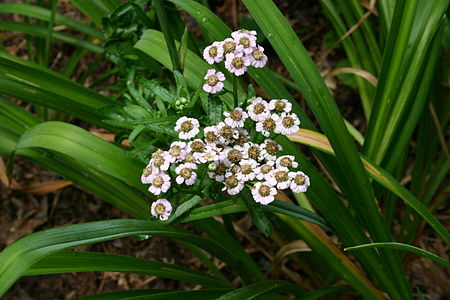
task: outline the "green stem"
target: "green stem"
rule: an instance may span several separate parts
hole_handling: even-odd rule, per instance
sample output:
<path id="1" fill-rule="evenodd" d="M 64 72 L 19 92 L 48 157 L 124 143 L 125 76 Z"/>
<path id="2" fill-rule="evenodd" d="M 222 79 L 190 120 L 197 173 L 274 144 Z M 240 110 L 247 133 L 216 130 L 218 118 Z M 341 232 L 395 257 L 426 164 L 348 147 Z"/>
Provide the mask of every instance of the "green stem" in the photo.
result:
<path id="1" fill-rule="evenodd" d="M 166 43 L 170 56 L 173 70 L 177 70 L 180 71 L 180 64 L 178 55 L 174 40 L 167 15 L 165 9 L 163 5 L 162 0 L 153 0 L 153 1 L 158 18 Z"/>
<path id="2" fill-rule="evenodd" d="M 237 92 L 238 80 L 237 76 L 233 76 L 233 90 L 234 106 L 235 108 L 239 106 L 238 97 Z"/>

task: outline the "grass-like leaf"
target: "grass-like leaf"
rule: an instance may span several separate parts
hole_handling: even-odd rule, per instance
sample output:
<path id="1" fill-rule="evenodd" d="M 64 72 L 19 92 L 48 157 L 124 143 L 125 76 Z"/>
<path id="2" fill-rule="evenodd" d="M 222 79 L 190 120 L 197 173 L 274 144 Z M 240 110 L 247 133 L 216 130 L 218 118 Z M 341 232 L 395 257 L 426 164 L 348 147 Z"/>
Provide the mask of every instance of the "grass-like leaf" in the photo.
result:
<path id="1" fill-rule="evenodd" d="M 450 263 L 442 258 L 430 252 L 420 248 L 406 244 L 393 242 L 387 243 L 373 243 L 369 244 L 350 247 L 345 248 L 344 251 L 350 251 L 367 248 L 387 248 L 394 249 L 411 252 L 428 258 L 450 270 Z"/>
<path id="2" fill-rule="evenodd" d="M 126 256 L 102 253 L 70 251 L 61 251 L 48 256 L 36 263 L 28 270 L 24 274 L 23 276 L 74 272 L 104 271 L 113 272 L 121 272 L 133 274 L 139 274 L 189 282 L 213 288 L 218 287 L 227 287 L 227 284 L 216 278 L 194 270 L 184 267 L 157 261 Z"/>
<path id="3" fill-rule="evenodd" d="M 173 238 L 196 245 L 227 263 L 232 268 L 238 270 L 241 268 L 240 263 L 235 254 L 218 243 L 195 234 L 180 232 L 172 226 L 166 225 L 160 222 L 122 219 L 123 220 L 113 220 L 93 222 L 81 224 L 69 225 L 42 231 L 27 236 L 15 242 L 9 246 L 0 253 L 0 260 L 2 263 L 0 266 L 0 296 L 4 294 L 12 284 L 30 268 L 35 263 L 49 255 L 58 251 L 83 245 L 101 242 L 122 237 L 138 235 L 144 234 L 149 235 L 155 235 Z"/>

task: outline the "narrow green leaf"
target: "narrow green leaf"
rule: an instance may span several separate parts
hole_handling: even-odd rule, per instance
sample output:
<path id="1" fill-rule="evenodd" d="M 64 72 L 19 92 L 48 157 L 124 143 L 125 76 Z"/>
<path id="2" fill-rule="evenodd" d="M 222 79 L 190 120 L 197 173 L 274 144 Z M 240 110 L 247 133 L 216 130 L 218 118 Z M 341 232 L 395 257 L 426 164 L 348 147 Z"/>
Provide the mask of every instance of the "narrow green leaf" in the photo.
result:
<path id="1" fill-rule="evenodd" d="M 169 299 L 178 300 L 187 300 L 191 299 L 200 300 L 208 300 L 215 299 L 221 295 L 229 291 L 229 289 L 216 289 L 212 290 L 191 290 L 177 291 L 169 290 L 165 291 L 159 290 L 149 290 L 127 291 L 118 292 L 77 298 L 75 299 L 82 300 L 106 300 L 119 299 L 123 300 L 127 299 L 132 300 L 165 300 Z"/>
<path id="2" fill-rule="evenodd" d="M 216 300 L 239 300 L 244 299 L 249 300 L 257 298 L 259 296 L 269 293 L 290 293 L 296 296 L 300 296 L 303 292 L 301 288 L 291 283 L 285 281 L 277 280 L 267 280 L 243 287 L 232 291 L 221 296 Z"/>
<path id="3" fill-rule="evenodd" d="M 383 218 L 380 214 L 374 198 L 369 179 L 353 142 L 346 128 L 341 114 L 337 106 L 308 53 L 301 43 L 293 30 L 274 3 L 269 0 L 262 0 L 257 2 L 248 0 L 242 0 L 264 33 L 303 94 L 310 108 L 328 137 L 336 155 L 337 160 L 347 185 L 348 189 L 344 190 L 345 195 L 358 214 L 366 224 L 368 230 L 375 241 L 388 241 L 392 238 Z M 384 249 L 380 252 L 384 258 L 382 262 L 389 271 L 392 289 L 389 291 L 395 299 L 410 299 L 411 296 L 404 272 L 397 256 L 391 251 Z M 394 277 L 397 287 L 393 288 Z"/>
<path id="4" fill-rule="evenodd" d="M 19 58 L 4 52 L 0 52 L 0 93 L 18 99 L 36 104 L 42 105 L 68 114 L 104 127 L 96 111 L 98 109 L 102 107 L 115 104 L 116 102 L 98 93 L 70 80 L 66 77 L 34 63 Z"/>
<path id="5" fill-rule="evenodd" d="M 127 155 L 125 151 L 114 145 L 109 143 L 79 127 L 67 123 L 59 122 L 46 122 L 36 126 L 22 135 L 16 146 L 16 153 L 20 154 L 21 149 L 34 148 L 41 148 L 59 152 L 84 163 L 102 172 L 117 178 L 145 192 L 145 188 L 140 182 L 139 177 L 142 168 L 141 163 L 130 155 Z"/>
<path id="6" fill-rule="evenodd" d="M 48 21 L 50 19 L 51 13 L 48 9 L 35 5 L 31 5 L 20 3 L 0 3 L 0 12 L 5 13 L 17 14 L 30 17 L 36 18 L 44 21 Z M 68 27 L 86 34 L 101 40 L 105 39 L 102 33 L 97 30 L 93 28 L 83 24 L 71 18 L 65 16 L 55 12 L 55 18 L 54 23 L 64 25 Z"/>
<path id="7" fill-rule="evenodd" d="M 263 210 L 261 205 L 255 202 L 251 193 L 248 188 L 244 188 L 241 192 L 242 194 L 241 198 L 243 199 L 252 218 L 254 224 L 266 237 L 270 236 L 273 230 L 273 225 L 269 218 L 265 214 Z"/>
<path id="8" fill-rule="evenodd" d="M 410 252 L 426 257 L 439 264 L 450 270 L 450 263 L 442 258 L 430 252 L 420 248 L 410 245 L 401 243 L 393 242 L 389 242 L 385 243 L 374 243 L 349 247 L 345 248 L 344 251 L 351 251 L 366 248 L 387 248 L 401 250 Z"/>
<path id="9" fill-rule="evenodd" d="M 36 263 L 24 273 L 24 276 L 76 272 L 104 271 L 111 272 L 121 272 L 133 274 L 139 274 L 189 282 L 202 285 L 206 287 L 223 287 L 228 286 L 216 278 L 188 268 L 152 260 L 112 254 L 89 252 L 67 251 L 61 251 L 46 257 Z"/>
<path id="10" fill-rule="evenodd" d="M 153 221 L 131 220 L 122 219 L 118 220 L 99 221 L 81 224 L 69 225 L 42 231 L 27 236 L 15 242 L 9 246 L 0 253 L 0 260 L 2 263 L 0 266 L 0 295 L 3 295 L 14 282 L 27 270 L 35 263 L 47 256 L 61 250 L 123 237 L 143 234 L 163 236 L 181 240 L 198 246 L 224 261 L 232 268 L 239 268 L 240 264 L 234 253 L 212 240 L 190 233 L 183 233 L 171 226 L 158 222 Z"/>
<path id="11" fill-rule="evenodd" d="M 0 20 L 0 30 L 18 32 L 29 34 L 33 36 L 40 37 L 47 37 L 48 32 L 46 27 L 34 24 L 30 24 L 11 21 L 6 21 Z M 67 34 L 60 32 L 55 31 L 52 35 L 53 39 L 65 43 L 91 51 L 95 53 L 101 53 L 105 50 L 100 46 L 96 45 L 90 42 Z"/>
<path id="12" fill-rule="evenodd" d="M 76 0 L 69 0 L 75 6 L 85 15 L 94 22 L 97 26 L 101 27 L 102 23 L 102 18 L 112 13 L 120 4 L 119 0 L 98 0 L 94 1 Z"/>

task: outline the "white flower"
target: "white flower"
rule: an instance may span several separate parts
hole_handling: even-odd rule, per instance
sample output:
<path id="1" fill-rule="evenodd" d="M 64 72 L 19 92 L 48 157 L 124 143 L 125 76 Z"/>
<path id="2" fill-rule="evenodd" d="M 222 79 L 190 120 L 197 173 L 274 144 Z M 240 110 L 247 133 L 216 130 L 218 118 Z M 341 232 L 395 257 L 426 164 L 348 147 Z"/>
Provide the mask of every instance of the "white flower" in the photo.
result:
<path id="1" fill-rule="evenodd" d="M 208 93 L 214 94 L 222 90 L 224 86 L 223 80 L 224 82 L 225 78 L 225 77 L 223 73 L 214 69 L 209 69 L 206 74 L 204 78 L 205 79 L 205 83 L 203 86 L 203 90 Z"/>
<path id="2" fill-rule="evenodd" d="M 228 38 L 223 41 L 222 41 L 221 45 L 223 50 L 223 55 L 225 56 L 230 53 L 234 53 L 236 49 L 236 43 L 233 38 Z"/>
<path id="3" fill-rule="evenodd" d="M 165 171 L 169 169 L 171 161 L 170 160 L 168 156 L 169 156 L 169 152 L 165 151 L 159 155 L 155 155 L 150 161 L 149 164 L 151 164 L 156 168 L 161 171 Z"/>
<path id="4" fill-rule="evenodd" d="M 167 192 L 171 185 L 170 178 L 170 176 L 164 173 L 160 173 L 156 174 L 153 174 L 151 180 L 151 185 L 148 190 L 153 194 L 156 195 Z"/>
<path id="5" fill-rule="evenodd" d="M 243 53 L 230 53 L 226 55 L 225 64 L 225 68 L 230 72 L 237 76 L 243 75 L 247 70 L 247 68 L 251 63 L 250 59 L 247 57 L 243 55 Z"/>
<path id="6" fill-rule="evenodd" d="M 278 112 L 290 112 L 292 109 L 292 105 L 288 100 L 284 99 L 274 99 L 269 102 L 269 109 Z"/>
<path id="7" fill-rule="evenodd" d="M 251 59 L 252 57 L 251 65 L 254 67 L 259 68 L 263 68 L 266 64 L 268 59 L 266 55 L 264 53 L 264 48 L 258 45 L 251 53 Z"/>
<path id="8" fill-rule="evenodd" d="M 274 141 L 270 139 L 266 139 L 262 145 L 261 146 L 261 155 L 264 159 L 269 160 L 276 160 L 276 154 L 280 151 L 282 150 L 282 146 L 278 144 Z"/>
<path id="9" fill-rule="evenodd" d="M 172 211 L 172 206 L 170 202 L 166 199 L 160 199 L 152 203 L 151 208 L 151 214 L 155 217 L 160 219 L 161 220 L 167 220 L 169 217 Z"/>
<path id="10" fill-rule="evenodd" d="M 242 52 L 246 54 L 247 55 L 251 54 L 256 47 L 256 36 L 254 35 L 249 34 L 241 32 L 238 33 L 234 35 L 234 39 L 236 43 L 236 52 Z"/>
<path id="11" fill-rule="evenodd" d="M 277 123 L 279 116 L 275 114 L 271 114 L 273 115 L 270 115 L 266 118 L 257 122 L 256 125 L 256 130 L 257 132 L 261 132 L 264 136 L 269 137 L 270 133 L 276 131 Z"/>
<path id="12" fill-rule="evenodd" d="M 235 31 L 231 33 L 231 36 L 235 39 L 237 39 L 240 34 L 246 34 L 254 36 L 258 35 L 256 34 L 258 33 L 254 30 L 251 30 L 242 29 Z"/>
<path id="13" fill-rule="evenodd" d="M 222 43 L 216 41 L 204 49 L 203 54 L 203 58 L 210 64 L 212 64 L 217 63 L 222 61 L 224 56 L 224 51 L 222 45 Z"/>
<path id="14" fill-rule="evenodd" d="M 254 186 L 252 190 L 252 194 L 255 201 L 255 202 L 260 203 L 264 205 L 266 205 L 274 201 L 274 197 L 277 193 L 277 192 L 276 188 L 275 188 L 267 182 L 259 182 L 254 185 Z"/>
<path id="15" fill-rule="evenodd" d="M 175 169 L 175 173 L 179 176 L 176 177 L 176 182 L 179 184 L 185 183 L 186 185 L 190 186 L 194 184 L 196 180 L 197 176 L 197 174 L 193 171 L 197 169 L 197 165 L 193 163 L 183 163 L 185 164 L 181 164 Z"/>
<path id="16" fill-rule="evenodd" d="M 310 185 L 310 180 L 308 176 L 302 172 L 300 171 L 296 171 L 298 172 L 289 172 L 289 175 L 292 181 L 291 182 L 290 186 L 291 190 L 295 193 L 299 193 L 306 192 L 308 188 Z"/>
<path id="17" fill-rule="evenodd" d="M 279 167 L 296 168 L 298 167 L 298 163 L 295 161 L 295 157 L 291 155 L 284 155 L 279 157 L 278 157 L 276 161 L 276 166 Z"/>
<path id="18" fill-rule="evenodd" d="M 278 189 L 288 189 L 291 183 L 291 179 L 289 175 L 289 169 L 285 167 L 280 167 L 271 171 L 268 182 L 272 185 L 277 187 L 276 188 Z"/>
<path id="19" fill-rule="evenodd" d="M 172 163 L 184 160 L 185 155 L 186 153 L 186 149 L 185 149 L 187 144 L 184 142 L 178 141 L 174 141 L 170 146 L 169 150 L 164 152 L 164 158 L 168 160 L 171 164 Z"/>
<path id="20" fill-rule="evenodd" d="M 247 159 L 245 160 L 241 160 L 239 163 L 239 167 L 240 167 L 238 172 L 236 175 L 237 179 L 244 182 L 255 179 L 255 172 L 254 172 L 258 165 L 258 164 L 255 160 L 251 159 Z"/>
<path id="21" fill-rule="evenodd" d="M 245 121 L 248 117 L 248 115 L 242 108 L 238 107 L 232 111 L 230 112 L 226 111 L 222 114 L 226 117 L 224 121 L 225 123 L 226 124 L 234 128 L 243 127 Z"/>
<path id="22" fill-rule="evenodd" d="M 271 171 L 273 171 L 275 162 L 273 161 L 267 161 L 265 164 L 261 165 L 254 170 L 257 179 L 260 180 L 264 180 L 266 181 L 270 179 L 271 175 Z"/>
<path id="23" fill-rule="evenodd" d="M 200 126 L 198 120 L 194 118 L 189 118 L 184 116 L 177 120 L 174 130 L 179 133 L 179 138 L 182 139 L 186 140 L 190 139 L 194 137 L 198 134 L 200 130 L 199 129 Z"/>
<path id="24" fill-rule="evenodd" d="M 202 153 L 198 155 L 197 159 L 199 163 L 213 162 L 219 160 L 221 151 L 215 144 L 209 144 L 207 145 L 206 145 L 205 149 Z"/>
<path id="25" fill-rule="evenodd" d="M 222 191 L 226 190 L 229 195 L 235 195 L 239 193 L 244 187 L 244 183 L 237 178 L 236 175 L 231 173 L 232 172 L 227 172 L 225 175 L 224 185 L 225 185 Z"/>
<path id="26" fill-rule="evenodd" d="M 257 122 L 267 118 L 270 114 L 267 101 L 263 100 L 261 97 L 257 97 L 252 100 L 251 104 L 247 107 L 247 111 L 249 116 L 253 121 Z"/>
<path id="27" fill-rule="evenodd" d="M 245 159 L 249 159 L 250 158 L 255 160 L 258 161 L 262 160 L 260 145 L 252 142 L 247 142 L 242 146 L 243 148 L 243 156 Z"/>
<path id="28" fill-rule="evenodd" d="M 276 133 L 280 133 L 284 135 L 289 135 L 298 132 L 299 130 L 300 121 L 296 114 L 292 113 L 282 113 L 279 120 L 277 122 L 277 126 Z"/>
<path id="29" fill-rule="evenodd" d="M 152 179 L 152 174 L 158 173 L 158 171 L 154 166 L 153 164 L 149 163 L 143 170 L 141 177 L 141 182 L 144 184 L 150 184 Z"/>
<path id="30" fill-rule="evenodd" d="M 239 163 L 243 158 L 243 147 L 241 147 L 237 145 L 233 146 L 235 147 L 228 147 L 221 151 L 220 158 L 224 163 L 228 165 L 233 164 L 239 164 Z"/>
<path id="31" fill-rule="evenodd" d="M 222 144 L 226 144 L 230 143 L 232 139 L 237 139 L 239 136 L 239 131 L 229 125 L 228 125 L 223 122 L 219 122 L 221 123 L 217 124 L 217 128 L 219 133 L 219 143 Z"/>
<path id="32" fill-rule="evenodd" d="M 204 135 L 204 139 L 207 144 L 212 144 L 216 143 L 219 139 L 219 130 L 217 126 L 207 126 L 209 127 L 205 127 L 203 131 Z"/>

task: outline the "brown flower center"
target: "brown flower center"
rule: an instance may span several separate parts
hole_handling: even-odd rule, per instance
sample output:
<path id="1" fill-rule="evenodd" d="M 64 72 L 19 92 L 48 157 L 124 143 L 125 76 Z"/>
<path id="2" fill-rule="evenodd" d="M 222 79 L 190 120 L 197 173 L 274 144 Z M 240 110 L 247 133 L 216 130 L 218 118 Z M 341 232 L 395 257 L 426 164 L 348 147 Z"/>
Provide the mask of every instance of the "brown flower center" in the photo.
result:
<path id="1" fill-rule="evenodd" d="M 234 110 L 230 113 L 230 118 L 234 120 L 234 121 L 238 121 L 242 120 L 242 112 L 240 110 L 236 109 Z"/>
<path id="2" fill-rule="evenodd" d="M 277 144 L 273 142 L 269 142 L 267 143 L 265 148 L 267 152 L 271 155 L 274 155 L 278 153 L 279 149 Z"/>
<path id="3" fill-rule="evenodd" d="M 276 122 L 271 118 L 267 118 L 267 119 L 263 121 L 263 128 L 268 131 L 273 131 L 276 127 Z"/>
<path id="4" fill-rule="evenodd" d="M 213 131 L 209 131 L 205 134 L 205 138 L 206 142 L 211 143 L 215 142 L 217 140 L 217 136 Z"/>
<path id="5" fill-rule="evenodd" d="M 191 121 L 185 121 L 181 124 L 180 128 L 182 132 L 187 132 L 191 131 L 194 127 L 194 126 Z"/>
<path id="6" fill-rule="evenodd" d="M 268 174 L 273 168 L 272 166 L 265 164 L 267 165 L 263 165 L 260 170 L 261 170 L 261 173 L 264 174 Z"/>
<path id="7" fill-rule="evenodd" d="M 292 161 L 289 157 L 285 157 L 280 160 L 280 165 L 284 167 L 292 167 Z"/>
<path id="8" fill-rule="evenodd" d="M 305 184 L 305 177 L 303 175 L 299 174 L 297 174 L 294 179 L 294 181 L 297 185 L 301 185 Z"/>
<path id="9" fill-rule="evenodd" d="M 150 176 L 152 173 L 152 167 L 149 166 L 143 169 L 143 176 L 146 177 Z"/>
<path id="10" fill-rule="evenodd" d="M 239 69 L 243 67 L 244 66 L 244 62 L 243 62 L 242 58 L 238 57 L 234 57 L 232 60 L 231 64 L 234 68 Z"/>
<path id="11" fill-rule="evenodd" d="M 228 158 L 230 162 L 237 163 L 242 159 L 242 154 L 239 150 L 233 149 L 229 151 L 227 157 Z"/>
<path id="12" fill-rule="evenodd" d="M 159 156 L 158 156 L 154 158 L 154 165 L 158 167 L 161 167 L 164 163 L 165 161 L 163 157 Z"/>
<path id="13" fill-rule="evenodd" d="M 164 214 L 165 210 L 165 205 L 161 203 L 157 203 L 159 204 L 156 204 L 155 208 L 155 212 L 159 215 L 160 215 Z"/>
<path id="14" fill-rule="evenodd" d="M 228 41 L 223 44 L 224 54 L 226 54 L 231 53 L 235 51 L 236 45 L 235 43 L 231 41 Z"/>
<path id="15" fill-rule="evenodd" d="M 242 145 L 246 143 L 247 142 L 247 138 L 245 134 L 241 133 L 239 133 L 239 135 L 238 139 L 236 139 L 235 143 L 238 145 Z"/>
<path id="16" fill-rule="evenodd" d="M 207 84 L 210 86 L 215 86 L 219 81 L 218 77 L 215 75 L 210 75 L 207 80 Z"/>
<path id="17" fill-rule="evenodd" d="M 162 177 L 161 176 L 157 176 L 159 177 L 154 178 L 152 182 L 152 185 L 158 188 L 161 188 L 164 183 L 164 181 Z"/>
<path id="18" fill-rule="evenodd" d="M 257 49 L 253 51 L 252 54 L 252 55 L 255 60 L 259 60 L 258 61 L 263 59 L 263 52 L 260 50 Z"/>
<path id="19" fill-rule="evenodd" d="M 241 172 L 242 174 L 247 175 L 251 173 L 253 169 L 251 165 L 249 164 L 245 164 L 241 166 Z"/>
<path id="20" fill-rule="evenodd" d="M 192 154 L 186 154 L 185 158 L 185 162 L 195 162 L 196 159 L 195 158 Z"/>
<path id="21" fill-rule="evenodd" d="M 175 145 L 171 147 L 169 151 L 170 154 L 175 157 L 179 156 L 181 153 L 181 147 L 177 145 Z"/>
<path id="22" fill-rule="evenodd" d="M 227 125 L 226 125 L 222 127 L 221 131 L 221 135 L 226 139 L 231 139 L 233 136 L 234 131 L 232 127 Z"/>
<path id="23" fill-rule="evenodd" d="M 194 152 L 200 152 L 204 151 L 205 147 L 204 143 L 202 141 L 196 140 L 198 141 L 193 141 L 191 144 L 191 150 Z"/>
<path id="24" fill-rule="evenodd" d="M 260 114 L 265 111 L 266 107 L 262 104 L 260 103 L 256 103 L 258 104 L 255 104 L 253 108 L 253 112 L 256 114 Z"/>
<path id="25" fill-rule="evenodd" d="M 216 46 L 211 46 L 208 52 L 210 57 L 215 58 L 217 56 L 218 52 L 218 50 Z"/>
<path id="26" fill-rule="evenodd" d="M 275 110 L 278 111 L 283 111 L 285 109 L 286 105 L 286 103 L 284 101 L 278 100 L 275 103 Z"/>
<path id="27" fill-rule="evenodd" d="M 289 128 L 293 126 L 294 126 L 295 122 L 293 118 L 289 117 L 285 117 L 284 119 L 283 117 L 282 123 L 284 127 Z"/>
<path id="28" fill-rule="evenodd" d="M 250 47 L 250 39 L 246 37 L 242 37 L 239 41 L 239 44 L 243 46 L 245 47 L 243 48 L 247 48 Z"/>
<path id="29" fill-rule="evenodd" d="M 186 179 L 190 178 L 192 174 L 192 170 L 189 168 L 183 168 L 180 172 L 180 176 Z"/>
<path id="30" fill-rule="evenodd" d="M 259 156 L 260 152 L 260 151 L 259 147 L 255 146 L 251 146 L 249 147 L 247 152 L 250 158 L 257 160 Z"/>
<path id="31" fill-rule="evenodd" d="M 232 175 L 228 177 L 225 180 L 225 185 L 229 188 L 235 188 L 239 183 L 238 178 L 237 180 L 236 176 Z"/>
<path id="32" fill-rule="evenodd" d="M 258 191 L 261 196 L 266 197 L 270 195 L 270 187 L 266 185 L 261 185 Z"/>
<path id="33" fill-rule="evenodd" d="M 288 180 L 289 179 L 288 172 L 284 171 L 279 171 L 275 173 L 275 179 L 279 182 L 284 182 Z"/>

